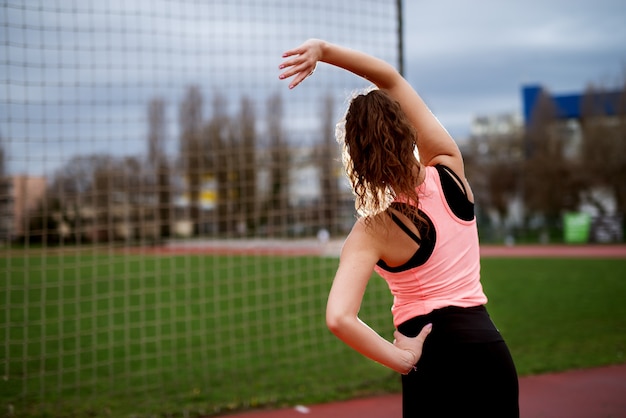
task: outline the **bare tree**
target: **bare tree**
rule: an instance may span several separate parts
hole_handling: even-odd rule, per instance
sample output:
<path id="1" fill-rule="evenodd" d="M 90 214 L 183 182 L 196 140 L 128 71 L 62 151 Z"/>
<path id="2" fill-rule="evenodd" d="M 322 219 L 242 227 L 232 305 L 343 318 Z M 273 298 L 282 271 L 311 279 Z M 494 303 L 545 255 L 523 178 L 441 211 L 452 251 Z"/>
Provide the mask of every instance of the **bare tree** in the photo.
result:
<path id="1" fill-rule="evenodd" d="M 65 239 L 71 242 L 81 243 L 90 239 L 88 232 L 91 222 L 87 221 L 83 215 L 85 211 L 92 207 L 90 199 L 91 180 L 93 176 L 92 172 L 96 156 L 79 156 L 71 159 L 54 174 L 46 199 L 50 208 L 58 212 L 62 221 L 69 229 L 68 235 Z"/>
<path id="2" fill-rule="evenodd" d="M 524 154 L 523 149 L 523 131 L 521 126 L 512 115 L 500 115 L 496 119 L 482 118 L 477 119 L 478 123 L 483 122 L 479 133 L 474 134 L 470 139 L 468 149 L 466 153 L 466 171 L 471 181 L 477 204 L 486 208 L 494 209 L 502 220 L 508 216 L 510 202 L 520 194 L 522 167 Z"/>
<path id="3" fill-rule="evenodd" d="M 11 234 L 12 218 L 11 204 L 12 200 L 10 193 L 10 180 L 7 174 L 7 157 L 3 139 L 0 135 L 0 239 L 3 240 L 10 238 Z"/>
<path id="4" fill-rule="evenodd" d="M 146 180 L 142 172 L 142 165 L 136 157 L 117 158 L 107 155 L 96 155 L 91 158 L 92 164 L 91 183 L 86 194 L 91 196 L 90 202 L 94 211 L 92 231 L 92 239 L 103 242 L 121 239 L 129 239 L 135 237 L 142 239 L 147 238 L 154 239 L 156 234 L 153 227 L 156 216 L 153 210 L 147 205 Z"/>
<path id="5" fill-rule="evenodd" d="M 97 242 L 105 242 L 113 238 L 112 208 L 113 202 L 113 186 L 114 178 L 117 174 L 114 170 L 112 162 L 109 156 L 103 156 L 95 161 L 92 174 L 91 195 L 91 204 L 94 211 L 93 239 Z"/>
<path id="6" fill-rule="evenodd" d="M 166 130 L 165 129 L 165 102 L 160 98 L 153 98 L 148 105 L 148 156 L 150 164 L 154 164 L 160 159 L 164 157 L 165 153 Z"/>
<path id="7" fill-rule="evenodd" d="M 338 219 L 339 215 L 339 204 L 340 200 L 337 174 L 338 170 L 339 150 L 334 135 L 335 130 L 334 107 L 334 103 L 332 95 L 328 94 L 323 98 L 320 115 L 321 125 L 321 142 L 316 149 L 315 154 L 317 165 L 319 171 L 320 189 L 320 226 L 332 233 L 337 232 L 339 225 Z"/>
<path id="8" fill-rule="evenodd" d="M 526 133 L 527 155 L 523 178 L 524 200 L 527 208 L 532 212 L 544 215 L 548 221 L 556 222 L 564 210 L 576 210 L 580 201 L 580 194 L 581 184 L 577 169 L 577 164 L 565 155 L 567 137 L 564 133 L 564 125 L 556 119 L 556 110 L 550 98 L 546 95 L 542 95 L 532 118 L 533 122 Z"/>
<path id="9" fill-rule="evenodd" d="M 146 189 L 146 180 L 141 164 L 137 158 L 133 157 L 118 158 L 107 155 L 75 156 L 54 174 L 44 199 L 32 218 L 30 231 L 35 231 L 37 235 L 49 242 L 61 239 L 65 242 L 106 242 L 116 239 L 128 240 L 142 237 L 146 230 L 145 224 L 150 222 L 155 217 L 147 207 L 148 196 L 144 193 Z"/>
<path id="10" fill-rule="evenodd" d="M 583 137 L 582 152 L 584 156 L 584 167 L 585 179 L 588 186 L 585 196 L 586 200 L 594 204 L 602 215 L 608 210 L 601 200 L 594 198 L 593 189 L 602 188 L 609 190 L 615 199 L 618 212 L 626 216 L 626 188 L 623 183 L 626 176 L 626 82 L 619 91 L 612 91 L 603 87 L 589 86 L 584 94 L 582 104 L 582 119 Z M 610 113 L 608 106 L 613 106 Z"/>
<path id="11" fill-rule="evenodd" d="M 170 169 L 167 158 L 165 148 L 166 135 L 165 120 L 165 104 L 162 99 L 156 98 L 150 101 L 148 109 L 149 132 L 148 133 L 148 156 L 151 169 L 154 174 L 154 178 L 153 183 L 155 187 L 154 194 L 158 203 L 157 214 L 157 223 L 159 226 L 159 235 L 164 238 L 170 236 L 171 212 L 171 196 Z"/>
<path id="12" fill-rule="evenodd" d="M 202 117 L 203 99 L 199 87 L 194 85 L 189 87 L 183 100 L 180 106 L 179 119 L 181 130 L 180 144 L 181 160 L 187 185 L 191 221 L 193 225 L 193 232 L 195 236 L 200 232 L 201 216 L 201 209 L 200 202 L 202 183 L 202 178 L 204 174 L 202 139 Z"/>
<path id="13" fill-rule="evenodd" d="M 270 164 L 269 171 L 269 195 L 264 210 L 268 228 L 270 235 L 274 234 L 279 228 L 283 220 L 287 218 L 289 207 L 289 167 L 290 155 L 289 150 L 282 125 L 283 113 L 283 104 L 282 97 L 278 94 L 270 96 L 267 102 L 267 111 L 266 115 L 268 128 Z"/>
<path id="14" fill-rule="evenodd" d="M 0 134 L 0 176 L 5 176 L 7 172 L 7 165 L 6 163 L 7 157 L 3 138 Z"/>
<path id="15" fill-rule="evenodd" d="M 212 116 L 205 126 L 203 131 L 204 141 L 207 145 L 207 168 L 215 180 L 215 207 L 214 211 L 216 228 L 218 233 L 224 233 L 228 231 L 231 208 L 229 202 L 230 198 L 229 193 L 230 186 L 229 173 L 233 164 L 229 149 L 230 139 L 229 135 L 230 125 L 230 120 L 225 110 L 227 107 L 226 99 L 217 92 L 212 99 Z"/>
<path id="16" fill-rule="evenodd" d="M 243 97 L 241 100 L 240 111 L 237 123 L 233 126 L 237 127 L 235 142 L 237 164 L 235 168 L 237 173 L 237 183 L 236 204 L 239 217 L 237 221 L 238 233 L 244 233 L 255 230 L 256 224 L 256 218 L 257 186 L 256 175 L 257 171 L 255 115 L 253 104 L 249 98 Z M 243 230 L 239 229 L 243 226 Z"/>

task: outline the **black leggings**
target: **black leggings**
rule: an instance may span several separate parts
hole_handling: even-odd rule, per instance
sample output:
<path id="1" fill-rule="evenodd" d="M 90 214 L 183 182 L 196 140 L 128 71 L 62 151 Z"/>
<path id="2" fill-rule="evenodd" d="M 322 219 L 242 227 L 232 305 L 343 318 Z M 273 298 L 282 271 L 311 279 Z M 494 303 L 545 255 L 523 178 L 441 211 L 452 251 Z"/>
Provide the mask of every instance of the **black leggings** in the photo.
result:
<path id="1" fill-rule="evenodd" d="M 490 319 L 486 309 L 482 307 L 462 308 L 450 307 L 435 311 L 430 314 L 412 319 L 397 327 L 403 334 L 413 336 L 420 332 L 421 327 L 429 322 L 433 323 L 433 330 L 426 340 L 421 358 L 417 364 L 417 370 L 402 376 L 403 418 L 478 416 L 477 417 L 519 418 L 518 383 L 516 369 L 507 346 Z"/>

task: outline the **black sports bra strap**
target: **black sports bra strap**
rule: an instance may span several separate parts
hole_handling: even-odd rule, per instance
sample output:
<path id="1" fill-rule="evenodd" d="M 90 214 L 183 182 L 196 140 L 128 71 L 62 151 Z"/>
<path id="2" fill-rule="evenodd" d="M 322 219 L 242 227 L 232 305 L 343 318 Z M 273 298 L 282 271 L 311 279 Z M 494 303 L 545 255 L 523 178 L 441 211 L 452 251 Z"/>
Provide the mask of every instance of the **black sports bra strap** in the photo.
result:
<path id="1" fill-rule="evenodd" d="M 461 181 L 460 177 L 453 171 L 448 167 L 443 165 L 440 166 L 445 170 L 445 171 L 456 179 L 460 185 L 463 190 L 464 195 L 467 196 L 467 192 L 463 181 Z"/>
<path id="2" fill-rule="evenodd" d="M 475 218 L 474 211 L 474 203 L 469 200 L 468 193 L 464 183 L 454 171 L 443 165 L 439 164 L 435 166 L 439 174 L 441 185 L 445 199 L 449 207 L 456 217 L 465 221 L 471 221 Z"/>
<path id="3" fill-rule="evenodd" d="M 419 237 L 404 224 L 392 211 L 391 216 L 393 220 L 409 237 L 413 239 L 416 243 L 421 245 L 421 238 Z"/>

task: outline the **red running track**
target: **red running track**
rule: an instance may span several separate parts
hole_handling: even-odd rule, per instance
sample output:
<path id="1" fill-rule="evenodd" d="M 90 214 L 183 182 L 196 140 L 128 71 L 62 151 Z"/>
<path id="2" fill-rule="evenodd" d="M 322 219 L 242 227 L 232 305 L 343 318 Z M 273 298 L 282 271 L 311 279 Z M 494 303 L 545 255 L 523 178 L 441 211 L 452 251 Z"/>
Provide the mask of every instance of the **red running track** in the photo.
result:
<path id="1" fill-rule="evenodd" d="M 564 257 L 587 258 L 626 258 L 626 245 L 521 245 L 509 246 L 481 245 L 480 249 L 482 257 Z"/>
<path id="2" fill-rule="evenodd" d="M 163 246 L 128 248 L 123 249 L 124 252 L 130 252 L 139 254 L 178 255 L 203 254 L 238 255 L 272 255 L 293 256 L 312 255 L 339 256 L 343 240 L 334 240 L 322 245 L 315 240 L 232 240 L 228 241 L 208 240 L 204 242 L 179 243 Z M 626 245 L 622 244 L 612 245 L 570 245 L 549 244 L 545 245 L 514 245 L 510 246 L 498 245 L 481 245 L 480 249 L 482 257 L 564 257 L 587 258 L 626 258 Z"/>
<path id="3" fill-rule="evenodd" d="M 520 377 L 520 414 L 522 418 L 626 418 L 626 364 L 524 377 Z M 358 399 L 343 402 L 309 406 L 302 406 L 270 411 L 255 411 L 227 416 L 231 418 L 401 418 L 401 400 L 399 394 L 391 394 L 372 398 Z"/>

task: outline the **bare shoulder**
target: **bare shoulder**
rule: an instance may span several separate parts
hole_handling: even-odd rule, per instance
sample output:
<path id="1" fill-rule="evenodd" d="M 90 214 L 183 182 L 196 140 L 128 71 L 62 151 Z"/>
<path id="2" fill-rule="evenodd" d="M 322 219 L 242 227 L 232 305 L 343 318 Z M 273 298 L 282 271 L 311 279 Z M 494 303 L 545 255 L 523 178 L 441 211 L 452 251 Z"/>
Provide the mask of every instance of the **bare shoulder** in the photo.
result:
<path id="1" fill-rule="evenodd" d="M 352 228 L 350 232 L 345 241 L 343 250 L 357 248 L 368 245 L 373 239 L 372 231 L 368 231 L 369 227 L 366 223 L 364 218 L 358 218 Z"/>
<path id="2" fill-rule="evenodd" d="M 368 255 L 377 259 L 379 258 L 381 252 L 380 247 L 381 238 L 380 234 L 383 233 L 380 223 L 381 223 L 381 219 L 372 219 L 368 224 L 364 218 L 359 218 L 355 223 L 343 246 L 342 253 L 342 258 L 346 258 L 355 254 Z"/>
<path id="3" fill-rule="evenodd" d="M 338 268 L 335 277 L 335 283 L 364 283 L 368 281 L 371 276 L 373 268 L 380 258 L 378 247 L 375 243 L 375 238 L 370 232 L 368 227 L 362 219 L 358 219 L 345 241 L 341 251 Z"/>

